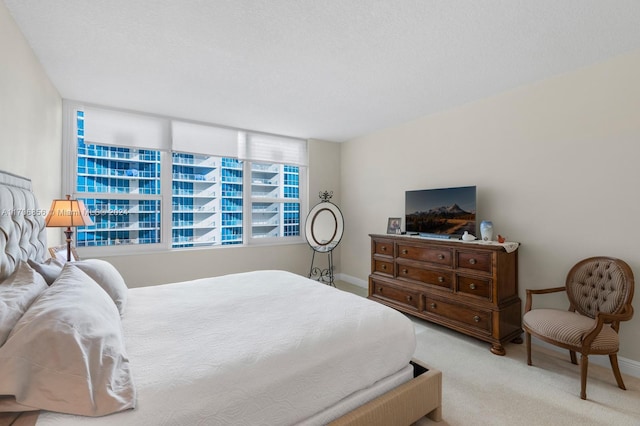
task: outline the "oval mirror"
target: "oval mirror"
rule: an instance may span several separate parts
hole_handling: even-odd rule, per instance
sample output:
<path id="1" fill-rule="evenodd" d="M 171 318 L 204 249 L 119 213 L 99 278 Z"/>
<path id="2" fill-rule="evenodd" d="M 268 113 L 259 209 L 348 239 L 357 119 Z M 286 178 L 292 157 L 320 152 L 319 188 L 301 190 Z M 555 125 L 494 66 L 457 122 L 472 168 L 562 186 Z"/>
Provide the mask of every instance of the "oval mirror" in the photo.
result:
<path id="1" fill-rule="evenodd" d="M 338 244 L 342 237 L 344 229 L 344 225 L 342 213 L 336 205 L 330 202 L 321 202 L 312 208 L 307 217 L 305 227 L 305 236 L 309 245 L 316 251 L 328 252 L 334 249 Z"/>

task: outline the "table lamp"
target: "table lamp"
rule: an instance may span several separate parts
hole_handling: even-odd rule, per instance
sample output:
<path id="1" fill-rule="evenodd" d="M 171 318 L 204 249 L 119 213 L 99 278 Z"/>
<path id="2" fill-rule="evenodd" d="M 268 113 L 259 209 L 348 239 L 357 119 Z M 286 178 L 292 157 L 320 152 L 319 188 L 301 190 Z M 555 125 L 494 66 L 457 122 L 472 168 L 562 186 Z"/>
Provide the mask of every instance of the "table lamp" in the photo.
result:
<path id="1" fill-rule="evenodd" d="M 71 237 L 73 233 L 71 227 L 94 225 L 82 200 L 71 200 L 70 195 L 66 195 L 66 199 L 59 199 L 53 200 L 50 210 L 45 219 L 45 227 L 66 227 L 65 233 L 67 246 L 67 261 L 71 261 Z"/>

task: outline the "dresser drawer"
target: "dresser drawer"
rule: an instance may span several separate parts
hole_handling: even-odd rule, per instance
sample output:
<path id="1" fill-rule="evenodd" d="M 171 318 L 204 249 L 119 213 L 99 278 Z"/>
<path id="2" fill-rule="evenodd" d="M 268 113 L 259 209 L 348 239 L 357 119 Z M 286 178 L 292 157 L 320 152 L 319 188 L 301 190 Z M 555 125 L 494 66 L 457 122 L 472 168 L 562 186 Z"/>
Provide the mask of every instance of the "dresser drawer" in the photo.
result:
<path id="1" fill-rule="evenodd" d="M 440 300 L 426 297 L 425 302 L 425 310 L 427 313 L 458 322 L 468 326 L 491 333 L 491 311 L 486 311 Z"/>
<path id="2" fill-rule="evenodd" d="M 381 255 L 389 256 L 393 257 L 394 253 L 393 249 L 394 245 L 393 241 L 383 240 L 373 240 L 373 253 Z"/>
<path id="3" fill-rule="evenodd" d="M 419 282 L 453 290 L 453 273 L 449 271 L 435 271 L 406 265 L 398 264 L 398 269 L 397 274 L 398 278 L 405 278 L 414 280 Z"/>
<path id="4" fill-rule="evenodd" d="M 492 279 L 474 277 L 462 276 L 458 275 L 457 278 L 457 286 L 456 291 L 461 294 L 477 297 L 486 300 L 491 301 L 492 291 Z"/>
<path id="5" fill-rule="evenodd" d="M 457 251 L 457 264 L 458 268 L 462 268 L 469 269 L 491 273 L 492 269 L 492 257 L 491 253 L 487 253 L 467 251 Z"/>
<path id="6" fill-rule="evenodd" d="M 416 310 L 420 310 L 420 293 L 412 291 L 375 280 L 371 280 L 369 292 L 371 296 L 381 299 L 385 299 Z"/>
<path id="7" fill-rule="evenodd" d="M 399 243 L 398 246 L 397 257 L 400 258 L 422 261 L 444 266 L 452 267 L 452 250 L 445 248 L 432 248 L 407 245 Z"/>
<path id="8" fill-rule="evenodd" d="M 391 276 L 393 276 L 394 272 L 394 263 L 390 261 L 385 261 L 375 259 L 373 265 L 373 272 L 375 273 L 379 273 Z"/>
<path id="9" fill-rule="evenodd" d="M 400 311 L 491 343 L 491 352 L 497 355 L 505 355 L 504 344 L 517 338 L 523 332 L 521 321 L 521 302 L 518 296 L 518 251 L 509 253 L 498 245 L 450 240 L 439 240 L 389 234 L 371 234 L 371 273 L 369 277 L 368 298 L 391 307 Z"/>

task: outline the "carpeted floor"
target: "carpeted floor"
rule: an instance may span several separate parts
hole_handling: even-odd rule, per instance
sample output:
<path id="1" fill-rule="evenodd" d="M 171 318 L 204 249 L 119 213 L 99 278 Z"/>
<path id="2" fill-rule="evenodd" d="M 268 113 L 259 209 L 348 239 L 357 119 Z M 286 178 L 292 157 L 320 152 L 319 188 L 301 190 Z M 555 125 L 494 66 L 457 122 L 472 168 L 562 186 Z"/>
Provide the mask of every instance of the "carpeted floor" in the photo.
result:
<path id="1" fill-rule="evenodd" d="M 443 372 L 443 421 L 438 423 L 426 419 L 420 420 L 419 425 L 462 426 L 540 425 L 585 426 L 595 425 L 640 426 L 640 379 L 623 375 L 627 391 L 618 388 L 611 369 L 590 363 L 587 384 L 587 400 L 580 400 L 580 367 L 570 363 L 568 351 L 556 352 L 534 344 L 532 355 L 533 366 L 527 366 L 525 344 L 507 344 L 505 356 L 495 356 L 489 350 L 489 344 L 420 319 L 409 317 L 414 322 L 417 340 L 416 358 Z M 337 287 L 366 297 L 367 290 L 344 282 L 336 282 Z M 608 357 L 603 359 L 608 364 Z"/>
<path id="2" fill-rule="evenodd" d="M 534 366 L 526 366 L 526 345 L 510 344 L 506 345 L 507 355 L 502 357 L 494 355 L 489 351 L 489 344 L 418 319 L 412 319 L 415 325 L 417 340 L 415 357 L 443 372 L 443 421 L 438 425 L 492 425 L 581 425 L 640 425 L 640 379 L 628 376 L 623 376 L 627 390 L 620 390 L 610 369 L 590 363 L 587 384 L 587 400 L 580 400 L 580 375 L 579 366 L 570 364 L 568 351 L 564 354 L 538 346 L 533 346 L 532 359 Z M 421 425 L 434 424 L 427 419 Z"/>

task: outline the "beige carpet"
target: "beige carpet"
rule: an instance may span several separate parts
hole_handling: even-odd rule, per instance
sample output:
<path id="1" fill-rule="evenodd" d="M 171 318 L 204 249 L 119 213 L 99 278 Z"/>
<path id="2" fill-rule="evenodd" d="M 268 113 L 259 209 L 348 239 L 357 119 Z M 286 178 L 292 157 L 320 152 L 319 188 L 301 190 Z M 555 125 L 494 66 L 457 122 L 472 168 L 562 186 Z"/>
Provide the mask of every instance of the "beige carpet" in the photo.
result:
<path id="1" fill-rule="evenodd" d="M 415 325 L 417 344 L 415 357 L 443 372 L 443 421 L 436 423 L 426 419 L 419 421 L 418 425 L 461 426 L 537 425 L 588 426 L 593 425 L 640 426 L 640 379 L 622 374 L 627 391 L 618 388 L 611 369 L 593 364 L 593 359 L 598 358 L 608 364 L 608 357 L 591 356 L 587 384 L 587 400 L 580 400 L 580 367 L 570 363 L 568 351 L 557 352 L 534 344 L 532 355 L 533 366 L 527 366 L 525 345 L 510 344 L 506 346 L 507 355 L 500 357 L 489 352 L 489 344 L 417 318 L 410 317 Z M 338 280 L 336 287 L 366 297 L 366 289 Z"/>
<path id="2" fill-rule="evenodd" d="M 623 376 L 627 390 L 620 390 L 610 369 L 590 363 L 586 401 L 579 398 L 580 384 L 580 367 L 570 363 L 568 351 L 560 353 L 538 346 L 534 346 L 532 356 L 533 366 L 526 366 L 526 345 L 508 344 L 506 356 L 500 357 L 490 353 L 489 344 L 418 319 L 413 319 L 416 328 L 417 346 L 415 357 L 443 372 L 443 421 L 438 425 L 492 425 L 582 425 L 640 425 L 640 379 L 628 376 Z M 427 419 L 419 424 L 435 424 Z"/>

